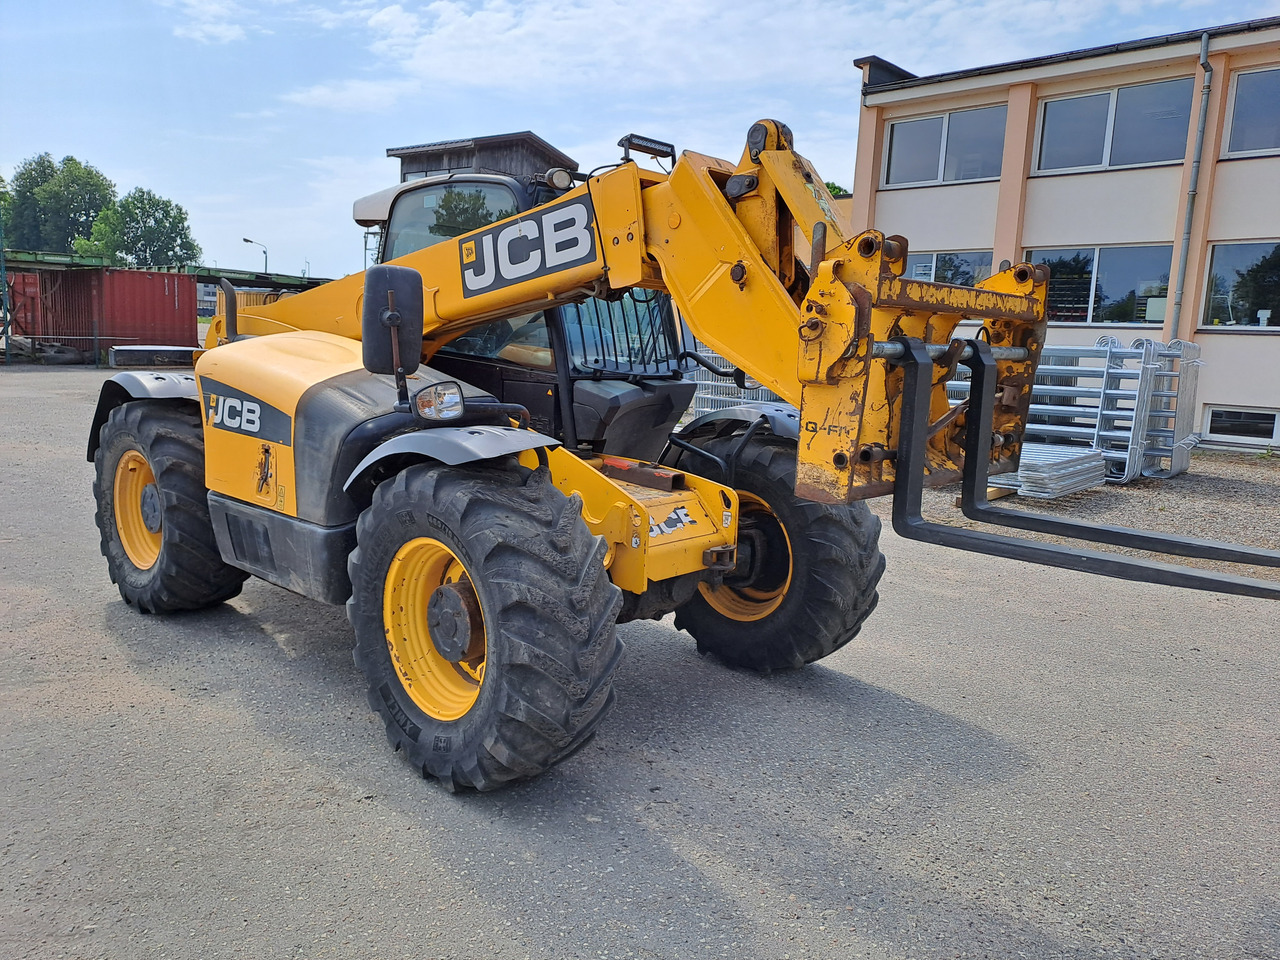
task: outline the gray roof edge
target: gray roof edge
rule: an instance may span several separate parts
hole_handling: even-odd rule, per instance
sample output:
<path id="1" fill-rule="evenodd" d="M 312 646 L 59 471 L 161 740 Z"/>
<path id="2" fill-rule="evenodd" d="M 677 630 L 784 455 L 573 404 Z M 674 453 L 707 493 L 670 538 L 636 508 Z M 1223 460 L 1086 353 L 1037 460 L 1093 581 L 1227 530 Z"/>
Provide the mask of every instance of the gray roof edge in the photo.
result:
<path id="1" fill-rule="evenodd" d="M 387 157 L 400 157 L 413 154 L 433 152 L 462 147 L 470 147 L 497 142 L 525 140 L 533 143 L 562 162 L 561 165 L 573 170 L 578 170 L 578 162 L 533 132 L 527 130 L 510 133 L 470 138 L 462 138 L 386 149 Z"/>
<path id="2" fill-rule="evenodd" d="M 865 85 L 877 87 L 884 84 L 917 79 L 916 75 L 895 64 L 875 55 L 871 55 L 858 58 L 853 61 L 854 67 L 865 68 L 867 80 Z"/>
<path id="3" fill-rule="evenodd" d="M 1196 40 L 1207 33 L 1210 37 L 1232 35 L 1280 27 L 1280 17 L 1271 17 L 1129 41 L 992 65 L 876 84 L 863 83 L 863 95 L 893 91 L 972 77 L 1011 72 L 1043 65 L 1095 58 L 1112 54 L 1174 45 Z M 870 61 L 873 57 L 863 57 L 855 61 L 855 66 Z"/>

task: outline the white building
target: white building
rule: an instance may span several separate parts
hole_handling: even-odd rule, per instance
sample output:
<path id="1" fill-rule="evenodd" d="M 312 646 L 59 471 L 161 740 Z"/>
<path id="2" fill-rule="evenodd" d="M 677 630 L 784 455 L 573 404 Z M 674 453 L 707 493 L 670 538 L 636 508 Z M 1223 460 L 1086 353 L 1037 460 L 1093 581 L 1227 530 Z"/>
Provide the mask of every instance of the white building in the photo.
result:
<path id="1" fill-rule="evenodd" d="M 1280 443 L 1280 17 L 920 78 L 875 56 L 858 60 L 864 79 L 852 212 L 854 233 L 871 227 L 908 238 L 912 247 L 907 269 L 917 277 L 971 283 L 1005 260 L 1050 263 L 1049 344 L 1093 344 L 1101 335 L 1194 341 L 1204 361 L 1199 380 L 1200 426 L 1205 438 L 1259 445 Z"/>

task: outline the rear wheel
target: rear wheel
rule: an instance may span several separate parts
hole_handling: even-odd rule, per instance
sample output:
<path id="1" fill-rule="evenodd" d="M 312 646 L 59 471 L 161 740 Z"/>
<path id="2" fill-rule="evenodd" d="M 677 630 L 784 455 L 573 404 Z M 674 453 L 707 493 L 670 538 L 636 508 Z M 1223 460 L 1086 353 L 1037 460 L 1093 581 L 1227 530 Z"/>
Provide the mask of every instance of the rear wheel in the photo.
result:
<path id="1" fill-rule="evenodd" d="M 356 637 L 355 661 L 369 681 L 369 703 L 383 718 L 390 741 L 416 769 L 448 786 L 486 790 L 536 775 L 575 751 L 592 736 L 613 702 L 612 677 L 622 650 L 614 631 L 621 595 L 604 570 L 605 542 L 591 535 L 582 518 L 580 497 L 567 498 L 552 485 L 547 471 L 479 466 L 451 468 L 425 464 L 409 468 L 379 487 L 357 526 L 358 546 L 348 562 L 353 591 L 347 609 Z"/>
<path id="2" fill-rule="evenodd" d="M 880 523 L 864 504 L 832 505 L 800 500 L 794 496 L 796 449 L 794 442 L 768 436 L 751 439 L 740 454 L 733 481 L 740 498 L 738 567 L 717 586 L 701 583 L 698 594 L 676 611 L 676 626 L 692 634 L 701 652 L 712 653 L 729 665 L 762 671 L 796 668 L 829 655 L 852 639 L 878 602 L 876 587 L 885 567 L 878 546 Z M 740 436 L 706 439 L 701 446 L 723 460 L 728 457 L 740 441 Z M 714 465 L 704 471 L 709 478 L 726 482 Z"/>
<path id="3" fill-rule="evenodd" d="M 198 609 L 219 603 L 237 595 L 248 574 L 223 562 L 214 537 L 206 497 L 202 427 L 196 406 L 138 400 L 113 408 L 101 431 L 95 463 L 96 522 L 101 532 L 101 550 L 107 560 L 109 572 L 123 599 L 145 613 Z"/>

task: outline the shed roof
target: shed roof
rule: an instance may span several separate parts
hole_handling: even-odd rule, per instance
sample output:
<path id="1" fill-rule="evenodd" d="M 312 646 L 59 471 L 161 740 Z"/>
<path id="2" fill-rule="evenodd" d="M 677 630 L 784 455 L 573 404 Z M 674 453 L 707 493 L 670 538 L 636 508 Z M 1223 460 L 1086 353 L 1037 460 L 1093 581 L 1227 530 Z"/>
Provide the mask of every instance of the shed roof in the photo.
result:
<path id="1" fill-rule="evenodd" d="M 509 143 L 525 142 L 549 154 L 563 166 L 573 170 L 578 168 L 577 162 L 534 133 L 526 131 L 481 137 L 448 140 L 387 149 L 386 153 L 387 157 L 400 157 L 423 154 L 439 153 L 490 146 L 498 146 Z"/>

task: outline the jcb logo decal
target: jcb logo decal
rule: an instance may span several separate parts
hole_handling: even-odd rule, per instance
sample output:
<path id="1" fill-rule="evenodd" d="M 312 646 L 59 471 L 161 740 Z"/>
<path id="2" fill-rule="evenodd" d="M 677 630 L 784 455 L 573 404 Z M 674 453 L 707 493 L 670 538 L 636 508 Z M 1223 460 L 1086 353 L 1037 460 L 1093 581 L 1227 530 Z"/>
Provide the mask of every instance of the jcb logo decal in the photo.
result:
<path id="1" fill-rule="evenodd" d="M 286 446 L 291 444 L 291 418 L 282 411 L 260 400 L 210 378 L 201 378 L 201 384 L 205 423 L 209 427 L 254 437 Z"/>
<path id="2" fill-rule="evenodd" d="M 652 539 L 675 532 L 688 525 L 696 525 L 697 521 L 691 517 L 684 506 L 677 506 L 664 521 L 660 522 L 650 514 L 649 537 Z"/>
<path id="3" fill-rule="evenodd" d="M 461 244 L 460 251 L 464 297 L 471 297 L 593 261 L 596 257 L 594 209 L 589 196 L 583 196 L 551 206 L 507 224 L 485 230 Z"/>
<path id="4" fill-rule="evenodd" d="M 224 397 L 212 396 L 210 406 L 210 422 L 214 425 L 222 425 L 230 429 L 241 428 L 248 433 L 259 433 L 261 405 L 253 401 L 242 401 L 234 397 Z"/>

